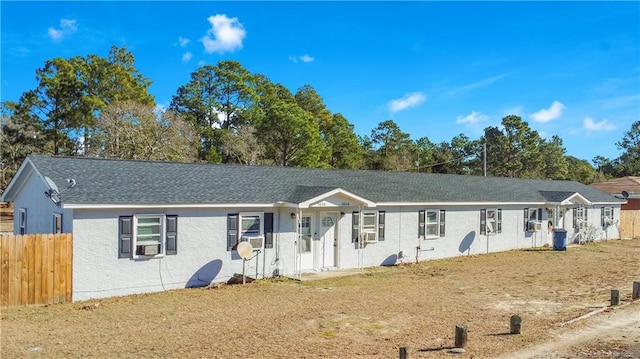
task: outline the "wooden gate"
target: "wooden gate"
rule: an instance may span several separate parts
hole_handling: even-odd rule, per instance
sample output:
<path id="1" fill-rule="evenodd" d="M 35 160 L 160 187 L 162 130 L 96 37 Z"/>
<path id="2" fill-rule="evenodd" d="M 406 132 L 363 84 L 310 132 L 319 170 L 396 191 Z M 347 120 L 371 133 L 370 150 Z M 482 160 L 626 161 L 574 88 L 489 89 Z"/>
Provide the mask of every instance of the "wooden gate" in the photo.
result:
<path id="1" fill-rule="evenodd" d="M 620 234 L 621 238 L 640 238 L 640 210 L 622 210 L 620 213 Z"/>
<path id="2" fill-rule="evenodd" d="M 0 306 L 5 307 L 38 304 L 51 304 L 72 301 L 72 249 L 73 239 L 72 234 L 0 235 L 0 253 L 2 262 L 0 268 Z"/>

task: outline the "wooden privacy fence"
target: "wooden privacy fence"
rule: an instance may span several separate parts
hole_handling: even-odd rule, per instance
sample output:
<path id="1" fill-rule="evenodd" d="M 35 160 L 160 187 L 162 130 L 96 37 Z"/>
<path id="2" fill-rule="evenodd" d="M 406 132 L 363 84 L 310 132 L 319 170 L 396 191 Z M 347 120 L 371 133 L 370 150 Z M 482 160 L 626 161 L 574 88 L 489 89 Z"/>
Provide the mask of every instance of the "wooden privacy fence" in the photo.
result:
<path id="1" fill-rule="evenodd" d="M 640 210 L 624 210 L 620 212 L 620 234 L 621 238 L 640 238 Z"/>
<path id="2" fill-rule="evenodd" d="M 73 237 L 71 233 L 66 234 L 0 235 L 1 270 L 0 275 L 0 306 L 5 307 L 38 304 L 51 304 L 72 301 L 72 251 Z"/>

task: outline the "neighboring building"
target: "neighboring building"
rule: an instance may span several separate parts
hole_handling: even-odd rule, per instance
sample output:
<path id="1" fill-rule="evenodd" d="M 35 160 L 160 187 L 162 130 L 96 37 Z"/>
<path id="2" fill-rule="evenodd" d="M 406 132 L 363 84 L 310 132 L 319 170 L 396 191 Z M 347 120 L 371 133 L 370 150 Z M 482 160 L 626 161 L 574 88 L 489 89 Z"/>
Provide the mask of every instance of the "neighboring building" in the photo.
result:
<path id="1" fill-rule="evenodd" d="M 627 203 L 621 205 L 620 229 L 620 236 L 623 238 L 640 238 L 640 177 L 636 176 L 627 176 L 621 178 L 613 179 L 608 181 L 591 184 L 591 186 L 599 190 L 610 194 L 620 198 L 626 198 Z"/>
<path id="2" fill-rule="evenodd" d="M 577 182 L 434 174 L 211 164 L 198 164 L 39 156 L 27 158 L 5 191 L 2 200 L 13 202 L 15 207 L 14 232 L 21 233 L 73 232 L 73 300 L 79 300 L 204 285 L 226 280 L 243 269 L 243 261 L 235 249 L 238 241 L 248 241 L 261 252 L 246 262 L 247 273 L 260 277 L 279 275 L 295 276 L 304 272 L 367 267 L 540 246 L 552 243 L 552 228 L 565 228 L 570 241 L 589 227 L 599 239 L 619 237 L 617 227 L 609 225 L 619 217 L 622 200 Z"/>

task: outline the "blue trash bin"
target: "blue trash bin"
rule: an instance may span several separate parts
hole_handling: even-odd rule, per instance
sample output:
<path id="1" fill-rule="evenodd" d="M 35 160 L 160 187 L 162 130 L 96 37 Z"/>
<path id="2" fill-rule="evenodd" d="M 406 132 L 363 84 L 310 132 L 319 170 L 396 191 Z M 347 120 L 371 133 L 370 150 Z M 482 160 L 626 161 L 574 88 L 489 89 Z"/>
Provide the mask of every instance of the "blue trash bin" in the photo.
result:
<path id="1" fill-rule="evenodd" d="M 567 231 L 563 229 L 556 229 L 554 230 L 553 243 L 553 249 L 556 250 L 561 250 L 566 251 L 567 239 Z"/>

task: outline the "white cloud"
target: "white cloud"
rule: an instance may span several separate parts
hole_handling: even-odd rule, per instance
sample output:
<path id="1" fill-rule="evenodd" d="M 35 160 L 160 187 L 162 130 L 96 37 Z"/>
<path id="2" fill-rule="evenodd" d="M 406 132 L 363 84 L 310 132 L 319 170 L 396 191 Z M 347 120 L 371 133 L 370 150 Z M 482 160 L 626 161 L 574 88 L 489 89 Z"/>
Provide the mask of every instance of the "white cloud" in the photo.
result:
<path id="1" fill-rule="evenodd" d="M 301 60 L 306 63 L 313 62 L 314 60 L 314 58 L 306 54 L 302 56 L 301 55 L 300 60 Z"/>
<path id="2" fill-rule="evenodd" d="M 472 111 L 469 115 L 462 117 L 464 116 L 457 116 L 456 123 L 461 123 L 476 124 L 480 122 L 484 121 L 488 119 L 488 116 L 485 115 L 480 112 Z"/>
<path id="3" fill-rule="evenodd" d="M 305 54 L 306 55 L 298 56 L 290 56 L 289 59 L 291 61 L 295 63 L 296 63 L 299 61 L 306 63 L 314 62 L 315 58 L 309 55 Z"/>
<path id="4" fill-rule="evenodd" d="M 546 109 L 542 109 L 537 112 L 530 114 L 529 118 L 536 122 L 545 123 L 555 119 L 561 116 L 562 112 L 565 108 L 563 104 L 558 101 L 553 101 L 550 107 Z"/>
<path id="5" fill-rule="evenodd" d="M 182 61 L 185 62 L 186 62 L 190 61 L 192 57 L 192 53 L 190 52 L 185 52 L 182 57 Z"/>
<path id="6" fill-rule="evenodd" d="M 51 27 L 48 30 L 48 36 L 54 41 L 59 41 L 68 36 L 71 35 L 77 31 L 77 25 L 76 20 L 72 19 L 64 19 L 64 18 L 60 20 L 60 28 L 58 29 Z"/>
<path id="7" fill-rule="evenodd" d="M 405 95 L 403 98 L 391 100 L 388 104 L 389 110 L 393 113 L 397 112 L 413 107 L 417 106 L 421 104 L 426 100 L 426 96 L 420 92 L 415 92 Z"/>
<path id="8" fill-rule="evenodd" d="M 448 93 L 452 96 L 457 94 L 466 92 L 480 88 L 488 86 L 494 83 L 507 76 L 511 75 L 511 73 L 508 73 L 484 79 L 474 83 L 455 88 Z"/>
<path id="9" fill-rule="evenodd" d="M 180 46 L 181 47 L 185 48 L 190 42 L 190 40 L 186 38 L 180 37 L 179 36 L 178 42 Z"/>
<path id="10" fill-rule="evenodd" d="M 595 120 L 591 118 L 587 117 L 583 119 L 583 125 L 584 129 L 590 132 L 597 131 L 611 131 L 617 128 L 616 127 L 616 126 L 611 123 L 606 119 L 603 119 L 603 120 L 599 122 L 595 122 Z"/>
<path id="11" fill-rule="evenodd" d="M 207 19 L 212 26 L 207 32 L 205 36 L 199 40 L 203 43 L 206 54 L 216 52 L 218 53 L 233 52 L 238 49 L 241 49 L 243 40 L 246 35 L 246 32 L 242 24 L 239 22 L 237 17 L 229 18 L 225 15 L 218 14 L 214 16 L 211 16 Z"/>

